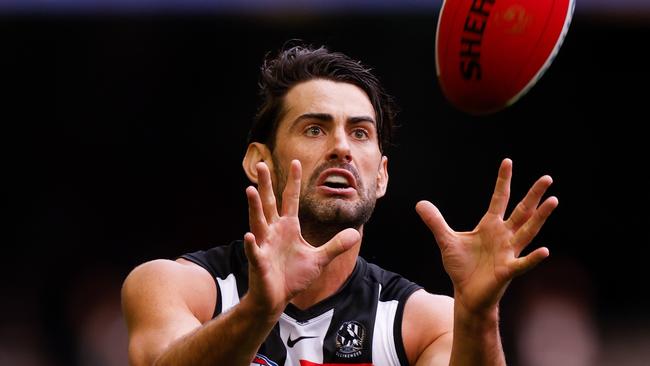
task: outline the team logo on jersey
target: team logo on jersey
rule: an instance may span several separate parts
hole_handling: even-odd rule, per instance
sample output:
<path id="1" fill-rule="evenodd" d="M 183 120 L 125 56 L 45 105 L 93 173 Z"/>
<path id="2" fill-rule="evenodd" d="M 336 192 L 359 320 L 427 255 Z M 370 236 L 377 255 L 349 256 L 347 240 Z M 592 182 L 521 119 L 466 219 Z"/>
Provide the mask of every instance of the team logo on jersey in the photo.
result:
<path id="1" fill-rule="evenodd" d="M 256 354 L 251 364 L 251 366 L 278 366 L 278 364 L 267 357 L 263 355 L 259 354 Z"/>
<path id="2" fill-rule="evenodd" d="M 363 325 L 356 321 L 347 321 L 342 324 L 337 332 L 336 339 L 336 356 L 343 358 L 351 358 L 360 356 L 362 352 L 364 339 L 366 335 L 366 331 Z"/>

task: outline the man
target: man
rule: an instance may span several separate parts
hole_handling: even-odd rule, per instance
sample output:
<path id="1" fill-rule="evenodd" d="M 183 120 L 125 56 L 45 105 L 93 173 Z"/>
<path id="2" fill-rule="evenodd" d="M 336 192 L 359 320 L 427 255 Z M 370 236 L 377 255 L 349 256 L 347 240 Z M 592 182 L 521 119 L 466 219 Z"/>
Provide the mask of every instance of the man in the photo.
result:
<path id="1" fill-rule="evenodd" d="M 454 298 L 433 295 L 403 278 L 364 261 L 359 255 L 364 226 L 373 211 L 376 200 L 385 194 L 388 181 L 388 161 L 381 151 L 390 140 L 393 116 L 390 101 L 368 69 L 343 54 L 298 46 L 284 50 L 263 65 L 260 84 L 266 100 L 257 115 L 243 163 L 244 172 L 257 187 L 247 187 L 250 231 L 242 241 L 183 256 L 175 261 L 157 260 L 140 265 L 126 278 L 123 289 L 123 307 L 129 330 L 129 354 L 132 365 L 403 365 L 505 365 L 498 327 L 498 303 L 511 279 L 541 262 L 549 253 L 542 247 L 523 257 L 518 255 L 529 244 L 558 203 L 554 196 L 539 204 L 552 179 L 547 176 L 540 178 L 506 221 L 504 215 L 509 198 L 512 163 L 507 158 L 502 162 L 489 210 L 472 232 L 456 232 L 449 228 L 438 210 L 429 201 L 418 202 L 416 210 L 432 232 L 441 250 L 444 266 L 454 285 Z"/>

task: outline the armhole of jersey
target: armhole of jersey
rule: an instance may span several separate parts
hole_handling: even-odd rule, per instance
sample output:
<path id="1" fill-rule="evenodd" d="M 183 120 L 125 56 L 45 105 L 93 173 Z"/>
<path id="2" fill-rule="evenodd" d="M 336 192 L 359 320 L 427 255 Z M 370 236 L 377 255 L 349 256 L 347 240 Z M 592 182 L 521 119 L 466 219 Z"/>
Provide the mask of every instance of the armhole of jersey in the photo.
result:
<path id="1" fill-rule="evenodd" d="M 222 312 L 222 292 L 217 278 L 215 274 L 211 272 L 211 271 L 207 264 L 201 260 L 190 254 L 186 254 L 179 257 L 180 258 L 187 260 L 201 267 L 207 271 L 210 275 L 215 283 L 217 294 L 217 299 L 213 313 L 213 319 Z"/>
<path id="2" fill-rule="evenodd" d="M 395 339 L 395 345 L 398 358 L 401 365 L 409 365 L 408 359 L 406 353 L 403 341 L 402 330 L 403 317 L 405 305 L 411 295 L 416 291 L 422 289 L 422 287 L 413 283 L 408 289 L 404 291 L 404 294 L 398 303 L 397 311 L 396 312 L 393 331 Z"/>
<path id="3" fill-rule="evenodd" d="M 218 282 L 216 277 L 214 277 L 217 291 L 217 300 L 215 306 L 214 312 L 212 317 L 213 319 L 222 313 L 222 293 L 221 288 Z"/>

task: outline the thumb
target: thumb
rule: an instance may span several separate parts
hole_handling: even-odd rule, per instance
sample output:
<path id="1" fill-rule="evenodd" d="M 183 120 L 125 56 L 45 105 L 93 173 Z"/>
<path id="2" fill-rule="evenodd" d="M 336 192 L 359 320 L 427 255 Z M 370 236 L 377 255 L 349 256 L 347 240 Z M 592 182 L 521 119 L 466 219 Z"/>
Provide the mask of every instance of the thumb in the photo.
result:
<path id="1" fill-rule="evenodd" d="M 527 256 L 515 259 L 512 266 L 514 271 L 514 276 L 518 276 L 528 271 L 536 266 L 550 255 L 549 250 L 545 247 L 541 247 L 528 254 Z"/>
<path id="2" fill-rule="evenodd" d="M 321 258 L 320 263 L 322 267 L 328 264 L 339 255 L 351 248 L 361 240 L 361 236 L 359 232 L 351 227 L 340 232 L 318 249 L 321 254 Z"/>
<path id="3" fill-rule="evenodd" d="M 244 248 L 246 256 L 249 262 L 253 268 L 258 268 L 261 262 L 260 255 L 261 257 L 261 252 L 256 241 L 255 235 L 249 232 L 244 235 Z"/>
<path id="4" fill-rule="evenodd" d="M 424 200 L 416 203 L 416 211 L 427 226 L 432 232 L 436 240 L 439 244 L 445 242 L 445 238 L 453 231 L 447 224 L 439 210 L 429 201 Z"/>

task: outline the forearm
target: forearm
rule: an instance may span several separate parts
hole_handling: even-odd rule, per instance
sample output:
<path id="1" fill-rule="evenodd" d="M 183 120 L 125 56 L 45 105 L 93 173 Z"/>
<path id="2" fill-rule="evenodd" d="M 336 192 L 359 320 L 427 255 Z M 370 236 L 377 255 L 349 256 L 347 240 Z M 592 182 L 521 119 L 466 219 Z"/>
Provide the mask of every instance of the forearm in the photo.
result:
<path id="1" fill-rule="evenodd" d="M 460 301 L 456 301 L 454 307 L 454 330 L 451 359 L 449 364 L 454 366 L 467 365 L 475 366 L 477 365 L 502 366 L 506 364 L 499 332 L 498 315 L 498 306 L 495 306 L 491 309 L 478 313 L 468 311 Z"/>
<path id="2" fill-rule="evenodd" d="M 195 331 L 172 343 L 160 357 L 155 362 L 155 366 L 176 365 L 218 365 L 249 366 L 257 351 L 277 322 L 279 315 L 269 315 L 264 309 L 260 309 L 249 296 L 244 296 L 239 304 L 228 311 L 200 327 Z"/>

